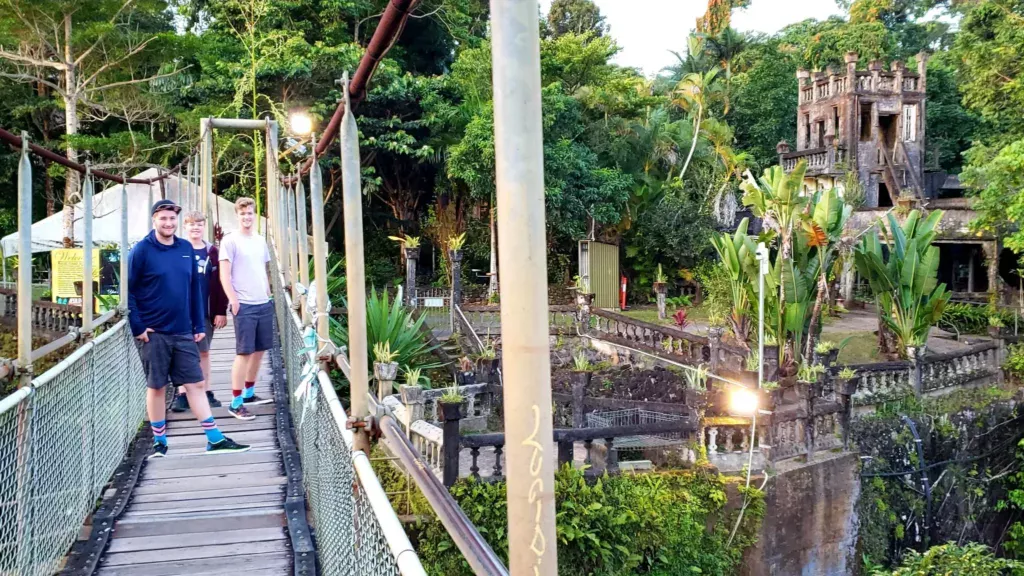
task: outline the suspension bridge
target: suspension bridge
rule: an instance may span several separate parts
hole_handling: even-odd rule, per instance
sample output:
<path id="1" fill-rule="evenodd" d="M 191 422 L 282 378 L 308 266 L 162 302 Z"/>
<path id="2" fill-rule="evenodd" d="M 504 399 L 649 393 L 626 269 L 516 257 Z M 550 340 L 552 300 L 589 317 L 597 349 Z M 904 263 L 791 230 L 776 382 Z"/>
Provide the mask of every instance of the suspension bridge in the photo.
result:
<path id="1" fill-rule="evenodd" d="M 374 70 L 401 31 L 416 0 L 390 0 L 354 76 L 340 81 L 345 96 L 320 136 L 310 135 L 312 154 L 290 175 L 279 167 L 278 125 L 274 119 L 202 119 L 199 141 L 180 164 L 149 178 L 130 178 L 74 162 L 0 127 L 0 140 L 20 151 L 18 198 L 17 359 L 0 360 L 0 378 L 15 390 L 0 401 L 0 574 L 125 574 L 159 576 L 175 574 L 387 574 L 418 575 L 426 573 L 375 473 L 368 454 L 374 437 L 387 440 L 470 566 L 480 575 L 509 573 L 418 454 L 387 409 L 371 402 L 369 393 L 358 132 L 353 109 L 365 95 Z M 230 420 L 222 407 L 213 413 L 227 434 L 254 447 L 247 454 L 204 456 L 202 437 L 188 414 L 170 416 L 168 429 L 173 452 L 165 460 L 146 461 L 153 440 L 145 419 L 145 377 L 127 321 L 127 281 L 120 282 L 120 306 L 97 316 L 90 305 L 82 306 L 80 320 L 64 335 L 33 350 L 32 255 L 32 157 L 39 157 L 82 174 L 83 247 L 93 246 L 94 188 L 100 180 L 120 185 L 120 279 L 127 279 L 128 184 L 145 184 L 189 210 L 202 210 L 213 223 L 215 165 L 212 148 L 215 130 L 262 131 L 266 145 L 265 213 L 278 347 L 269 352 L 259 377 L 260 394 L 274 399 L 249 423 Z M 506 408 L 532 417 L 506 423 L 508 468 L 530 471 L 508 479 L 510 565 L 513 573 L 556 574 L 553 465 L 534 438 L 552 435 L 546 291 L 538 17 L 533 0 L 501 0 L 492 5 L 495 105 L 498 217 L 502 246 L 502 275 L 524 279 L 513 290 L 502 289 L 502 304 L 517 313 L 500 328 L 506 351 Z M 340 136 L 349 335 L 349 350 L 336 349 L 329 338 L 322 178 L 318 161 Z M 233 344 L 230 330 L 222 330 L 212 341 L 211 389 L 226 395 Z M 351 405 L 342 406 L 330 374 L 340 367 L 350 383 Z M 72 347 L 74 351 L 44 373 L 33 370 L 43 358 Z M 83 277 L 90 278 L 96 264 L 90 250 L 83 250 Z M 92 282 L 82 283 L 82 302 L 94 300 Z M 164 181 L 174 177 L 178 185 L 165 190 Z M 300 287 L 320 295 L 318 303 Z"/>

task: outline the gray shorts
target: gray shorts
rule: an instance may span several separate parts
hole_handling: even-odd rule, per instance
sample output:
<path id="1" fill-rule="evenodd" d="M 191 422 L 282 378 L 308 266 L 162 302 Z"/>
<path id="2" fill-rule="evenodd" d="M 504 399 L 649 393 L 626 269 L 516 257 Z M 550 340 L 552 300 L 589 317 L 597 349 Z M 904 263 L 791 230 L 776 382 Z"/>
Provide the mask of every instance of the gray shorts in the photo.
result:
<path id="1" fill-rule="evenodd" d="M 147 388 L 162 389 L 170 382 L 176 387 L 182 385 L 202 382 L 204 377 L 200 366 L 198 348 L 191 334 L 171 335 L 152 332 L 148 334 L 149 342 L 136 341 L 145 375 Z"/>
<path id="2" fill-rule="evenodd" d="M 236 354 L 245 355 L 268 350 L 273 346 L 273 335 L 274 305 L 272 301 L 262 304 L 255 305 L 245 304 L 240 304 L 238 313 L 234 318 L 234 328 L 236 339 Z"/>
<path id="3" fill-rule="evenodd" d="M 205 337 L 197 343 L 198 351 L 201 353 L 205 353 L 209 351 L 215 328 L 214 327 L 211 320 L 207 317 L 205 328 Z"/>

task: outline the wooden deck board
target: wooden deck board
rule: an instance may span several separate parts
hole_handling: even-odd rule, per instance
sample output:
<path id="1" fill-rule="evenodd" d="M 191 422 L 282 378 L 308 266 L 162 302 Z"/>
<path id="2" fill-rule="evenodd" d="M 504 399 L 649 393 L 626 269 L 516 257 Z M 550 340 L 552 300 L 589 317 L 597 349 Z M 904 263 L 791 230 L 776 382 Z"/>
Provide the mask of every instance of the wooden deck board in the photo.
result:
<path id="1" fill-rule="evenodd" d="M 290 573 L 292 560 L 284 510 L 286 477 L 277 443 L 274 404 L 248 407 L 258 418 L 246 422 L 231 417 L 226 410 L 231 398 L 231 370 L 235 349 L 232 325 L 217 331 L 211 345 L 210 389 L 225 406 L 212 410 L 221 431 L 239 443 L 252 444 L 253 450 L 240 454 L 205 455 L 206 437 L 191 411 L 168 414 L 168 457 L 146 462 L 126 511 L 119 518 L 97 573 L 114 576 L 151 576 L 241 574 L 248 576 L 278 576 Z M 265 357 L 257 378 L 256 395 L 273 399 L 270 357 Z"/>

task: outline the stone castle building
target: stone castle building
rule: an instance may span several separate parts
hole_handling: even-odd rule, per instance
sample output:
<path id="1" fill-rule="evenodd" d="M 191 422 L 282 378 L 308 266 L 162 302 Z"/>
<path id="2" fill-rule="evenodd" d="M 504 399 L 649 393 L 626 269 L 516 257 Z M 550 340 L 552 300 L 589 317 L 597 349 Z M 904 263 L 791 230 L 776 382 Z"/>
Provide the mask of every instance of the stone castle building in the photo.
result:
<path id="1" fill-rule="evenodd" d="M 809 192 L 835 187 L 845 194 L 848 183 L 857 183 L 863 201 L 848 224 L 854 234 L 867 228 L 891 210 L 899 212 L 912 208 L 945 211 L 936 243 L 940 250 L 939 282 L 943 282 L 961 298 L 984 299 L 994 292 L 1017 292 L 1016 257 L 1008 250 L 1002 251 L 998 238 L 970 232 L 969 225 L 975 215 L 957 177 L 926 169 L 927 133 L 926 119 L 927 55 L 921 52 L 912 70 L 899 61 L 892 62 L 887 71 L 879 60 L 868 62 L 866 69 L 858 69 L 858 54 L 851 52 L 845 55 L 846 70 L 840 73 L 830 67 L 824 72 L 797 71 L 799 89 L 795 151 L 785 140 L 778 145 L 779 160 L 785 171 L 792 171 L 800 161 L 806 161 L 805 190 Z M 854 270 L 847 271 L 840 286 L 843 296 L 848 299 L 853 295 L 856 282 Z"/>

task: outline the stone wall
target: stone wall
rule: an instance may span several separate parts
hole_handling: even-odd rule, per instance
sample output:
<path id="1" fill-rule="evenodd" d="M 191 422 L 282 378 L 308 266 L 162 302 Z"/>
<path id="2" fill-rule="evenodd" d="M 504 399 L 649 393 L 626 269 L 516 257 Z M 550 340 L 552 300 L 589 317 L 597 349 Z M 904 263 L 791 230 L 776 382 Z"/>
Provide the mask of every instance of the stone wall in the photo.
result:
<path id="1" fill-rule="evenodd" d="M 758 542 L 746 552 L 740 575 L 745 576 L 840 576 L 854 573 L 857 565 L 856 548 L 858 524 L 856 506 L 860 491 L 858 454 L 837 454 L 825 453 L 817 457 L 812 463 L 784 462 L 766 486 L 766 510 Z"/>

